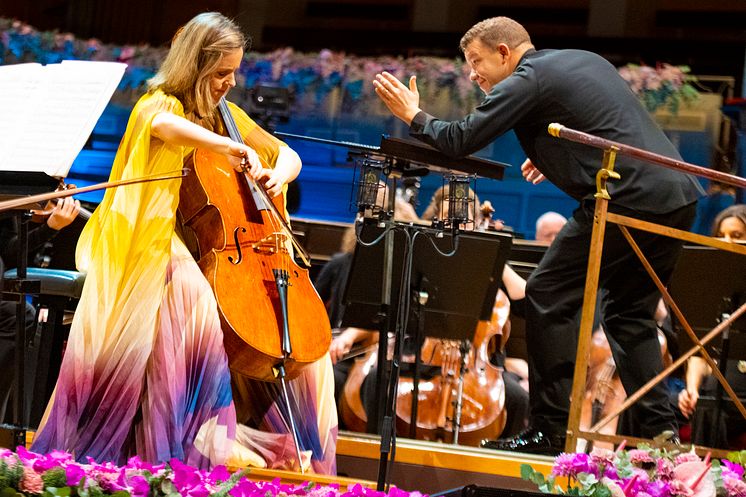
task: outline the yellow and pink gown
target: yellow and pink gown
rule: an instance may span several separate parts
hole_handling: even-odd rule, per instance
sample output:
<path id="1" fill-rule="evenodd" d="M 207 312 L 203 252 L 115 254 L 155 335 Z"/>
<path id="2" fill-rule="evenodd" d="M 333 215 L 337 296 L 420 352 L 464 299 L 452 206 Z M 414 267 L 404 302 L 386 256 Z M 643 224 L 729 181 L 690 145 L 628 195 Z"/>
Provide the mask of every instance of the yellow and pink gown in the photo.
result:
<path id="1" fill-rule="evenodd" d="M 181 179 L 131 185 L 110 189 L 81 234 L 76 253 L 77 268 L 87 274 L 54 393 L 32 445 L 33 451 L 65 450 L 84 462 L 87 458 L 122 463 L 135 454 L 152 463 L 176 458 L 202 469 L 222 464 L 288 467 L 295 458 L 295 447 L 275 386 L 230 374 L 216 302 L 208 283 L 175 229 Z M 331 362 L 327 354 L 288 384 L 304 453 L 316 473 L 334 474 L 337 422 Z M 116 180 L 179 171 L 191 149 L 168 144 L 151 137 L 151 119 L 163 110 L 184 117 L 183 105 L 174 97 L 158 91 L 143 96 L 133 110 L 112 167 L 111 180 Z M 283 144 L 261 129 L 242 111 L 231 103 L 231 109 L 243 138 L 272 167 Z"/>

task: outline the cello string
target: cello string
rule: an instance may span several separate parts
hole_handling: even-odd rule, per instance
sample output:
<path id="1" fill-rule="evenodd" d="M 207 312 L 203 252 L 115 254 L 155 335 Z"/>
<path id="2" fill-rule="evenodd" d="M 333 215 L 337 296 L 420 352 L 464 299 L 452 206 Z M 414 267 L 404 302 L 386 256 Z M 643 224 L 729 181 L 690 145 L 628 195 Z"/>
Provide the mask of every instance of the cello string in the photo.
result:
<path id="1" fill-rule="evenodd" d="M 294 247 L 296 252 L 307 268 L 311 268 L 311 262 L 308 254 L 295 237 L 283 214 L 281 214 L 279 210 L 262 186 L 257 184 L 250 176 L 246 175 L 246 180 L 252 192 L 256 192 L 262 202 L 263 206 L 274 214 L 272 221 L 274 230 L 283 232 L 290 242 L 291 247 Z M 231 114 L 224 97 L 218 104 L 230 138 L 239 143 L 243 143 L 240 132 Z M 261 165 L 266 167 L 264 160 L 260 157 Z"/>
<path id="2" fill-rule="evenodd" d="M 282 231 L 286 237 L 288 230 L 283 229 L 284 225 L 278 221 L 283 218 L 269 197 L 264 187 L 260 185 L 252 178 L 247 173 L 245 169 L 245 158 L 243 158 L 242 163 L 244 170 L 242 174 L 249 188 L 256 204 L 258 200 L 262 205 L 256 205 L 257 210 L 267 210 L 269 213 L 268 219 L 274 235 L 273 241 L 275 253 L 279 255 L 282 249 L 281 244 L 281 238 L 278 236 Z M 239 143 L 244 143 L 239 130 L 231 114 L 225 99 L 221 98 L 219 106 L 222 117 L 230 138 Z M 279 271 L 289 272 L 289 263 L 281 256 Z M 266 167 L 264 160 L 259 158 L 262 164 L 262 167 Z"/>

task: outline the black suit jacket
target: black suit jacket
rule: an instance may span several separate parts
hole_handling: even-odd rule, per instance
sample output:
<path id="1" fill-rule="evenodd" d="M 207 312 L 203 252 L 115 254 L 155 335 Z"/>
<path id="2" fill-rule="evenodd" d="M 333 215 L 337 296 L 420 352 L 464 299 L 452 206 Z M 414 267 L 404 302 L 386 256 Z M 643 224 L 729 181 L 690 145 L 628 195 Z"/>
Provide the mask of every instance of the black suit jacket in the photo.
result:
<path id="1" fill-rule="evenodd" d="M 681 156 L 612 65 L 597 54 L 579 50 L 531 50 L 522 57 L 513 74 L 493 87 L 482 103 L 462 120 L 450 122 L 437 119 L 423 112 L 417 113 L 410 127 L 410 135 L 429 143 L 450 156 L 462 156 L 475 152 L 510 129 L 514 129 L 524 151 L 538 169 L 553 183 L 570 196 L 580 201 L 592 197 L 596 191 L 595 174 L 601 166 L 603 151 L 589 146 L 551 137 L 547 130 L 549 123 L 556 122 L 571 128 L 677 159 Z M 705 192 L 693 176 L 618 155 L 615 170 L 621 174 L 621 180 L 609 180 L 608 187 L 613 203 L 642 212 L 667 213 L 694 202 Z"/>

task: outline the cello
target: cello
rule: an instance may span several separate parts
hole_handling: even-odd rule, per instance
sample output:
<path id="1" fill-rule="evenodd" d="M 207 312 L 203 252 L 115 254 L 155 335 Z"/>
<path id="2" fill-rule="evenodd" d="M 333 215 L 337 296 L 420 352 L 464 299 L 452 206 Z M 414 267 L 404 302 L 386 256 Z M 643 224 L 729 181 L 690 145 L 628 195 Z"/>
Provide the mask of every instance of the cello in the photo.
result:
<path id="1" fill-rule="evenodd" d="M 195 257 L 217 300 L 226 351 L 231 369 L 246 376 L 264 381 L 272 381 L 280 377 L 295 378 L 303 367 L 319 359 L 328 352 L 331 336 L 331 329 L 325 308 L 310 280 L 307 269 L 299 266 L 293 258 L 293 247 L 303 256 L 303 250 L 294 238 L 286 221 L 283 194 L 271 199 L 263 187 L 244 172 L 237 172 L 224 156 L 198 148 L 188 159 L 194 172 L 182 181 L 178 211 L 184 230 L 195 239 L 199 251 Z M 225 127 L 234 141 L 244 142 L 225 101 L 221 99 L 219 106 Z"/>
<path id="2" fill-rule="evenodd" d="M 416 426 L 416 439 L 450 442 L 476 446 L 485 438 L 497 438 L 504 428 L 507 417 L 504 407 L 505 399 L 505 387 L 501 371 L 489 361 L 489 347 L 493 338 L 501 338 L 507 335 L 509 308 L 509 302 L 504 292 L 498 291 L 490 321 L 481 321 L 477 324 L 472 346 L 468 347 L 450 340 L 426 338 L 422 351 L 423 365 L 440 366 L 440 374 L 428 380 L 421 378 L 418 391 L 418 410 Z M 399 381 L 396 406 L 397 418 L 397 432 L 408 434 L 411 420 L 413 377 L 402 377 Z"/>
<path id="3" fill-rule="evenodd" d="M 415 438 L 450 442 L 454 441 L 455 405 L 461 388 L 461 404 L 459 426 L 459 443 L 477 446 L 483 438 L 498 437 L 505 425 L 507 415 L 504 409 L 505 389 L 500 370 L 489 362 L 489 346 L 493 339 L 499 337 L 504 341 L 508 327 L 509 303 L 506 295 L 500 291 L 497 296 L 490 321 L 480 321 L 477 325 L 472 346 L 465 349 L 458 342 L 429 338 L 424 341 L 422 350 L 423 364 L 439 369 L 440 373 L 430 378 L 420 380 L 418 392 L 418 411 Z M 363 382 L 377 364 L 377 354 L 373 351 L 364 357 L 358 358 L 351 368 L 340 399 L 340 417 L 347 428 L 353 431 L 366 432 L 367 415 L 360 395 Z M 404 435 L 410 433 L 413 384 L 413 377 L 400 377 L 397 390 L 396 425 L 398 435 Z"/>

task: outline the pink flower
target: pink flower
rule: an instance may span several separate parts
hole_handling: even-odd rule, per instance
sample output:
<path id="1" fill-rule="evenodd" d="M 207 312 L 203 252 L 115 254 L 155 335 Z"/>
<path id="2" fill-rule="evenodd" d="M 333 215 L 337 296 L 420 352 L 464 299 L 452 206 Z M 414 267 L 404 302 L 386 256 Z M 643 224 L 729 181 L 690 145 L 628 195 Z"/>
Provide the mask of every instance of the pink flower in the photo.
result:
<path id="1" fill-rule="evenodd" d="M 690 493 L 686 494 L 695 497 L 714 497 L 716 491 L 712 474 L 709 470 L 710 464 L 698 460 L 685 462 L 678 465 L 674 468 L 674 479 L 672 482 L 672 489 L 675 484 L 680 483 L 688 489 L 690 489 Z"/>
<path id="2" fill-rule="evenodd" d="M 638 449 L 633 449 L 628 451 L 629 458 L 631 463 L 637 465 L 642 465 L 648 463 L 653 463 L 654 461 L 653 459 L 647 451 Z"/>
<path id="3" fill-rule="evenodd" d="M 701 460 L 699 456 L 692 452 L 687 452 L 677 456 L 674 461 L 677 466 L 684 463 L 689 462 L 700 462 Z"/>
<path id="4" fill-rule="evenodd" d="M 24 493 L 37 494 L 41 494 L 44 489 L 44 484 L 40 475 L 30 468 L 25 468 L 24 473 L 19 485 L 19 489 Z"/>
<path id="5" fill-rule="evenodd" d="M 553 474 L 559 476 L 569 476 L 574 477 L 583 472 L 588 473 L 591 471 L 590 456 L 583 453 L 562 453 L 555 458 L 555 459 L 552 471 Z"/>
<path id="6" fill-rule="evenodd" d="M 131 489 L 131 495 L 134 497 L 145 497 L 149 494 L 150 490 L 150 485 L 145 477 L 140 475 L 136 475 L 128 479 L 129 486 Z"/>
<path id="7" fill-rule="evenodd" d="M 746 483 L 739 479 L 731 478 L 723 478 L 723 485 L 729 497 L 746 497 Z"/>
<path id="8" fill-rule="evenodd" d="M 675 495 L 685 497 L 693 497 L 694 493 L 684 482 L 676 480 L 671 482 L 669 489 L 672 495 Z"/>
<path id="9" fill-rule="evenodd" d="M 661 458 L 662 459 L 658 459 L 656 466 L 659 479 L 665 481 L 669 481 L 673 479 L 674 473 L 674 465 L 670 460 Z"/>
<path id="10" fill-rule="evenodd" d="M 605 448 L 594 447 L 590 455 L 592 463 L 599 465 L 602 464 L 608 466 L 612 465 L 617 454 L 613 451 Z"/>

